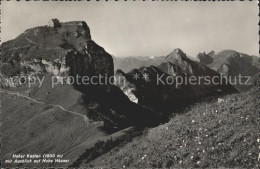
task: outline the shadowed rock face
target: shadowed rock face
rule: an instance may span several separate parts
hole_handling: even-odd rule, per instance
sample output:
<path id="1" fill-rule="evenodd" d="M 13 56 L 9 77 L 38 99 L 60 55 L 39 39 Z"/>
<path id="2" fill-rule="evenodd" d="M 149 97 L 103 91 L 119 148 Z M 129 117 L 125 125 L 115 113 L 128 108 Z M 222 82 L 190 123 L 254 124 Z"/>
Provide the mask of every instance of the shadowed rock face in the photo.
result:
<path id="1" fill-rule="evenodd" d="M 70 75 L 74 76 L 77 74 L 81 76 L 106 75 L 109 77 L 113 76 L 114 72 L 113 61 L 112 56 L 106 52 L 103 48 L 96 44 L 91 38 L 89 27 L 84 21 L 76 21 L 72 22 L 68 22 L 62 23 L 57 27 L 42 26 L 29 29 L 14 39 L 10 41 L 3 43 L 1 47 L 2 48 L 1 63 L 1 75 L 5 77 L 10 77 L 10 76 L 26 74 L 26 75 L 33 74 L 38 74 L 46 72 L 49 72 L 55 75 L 64 76 Z"/>

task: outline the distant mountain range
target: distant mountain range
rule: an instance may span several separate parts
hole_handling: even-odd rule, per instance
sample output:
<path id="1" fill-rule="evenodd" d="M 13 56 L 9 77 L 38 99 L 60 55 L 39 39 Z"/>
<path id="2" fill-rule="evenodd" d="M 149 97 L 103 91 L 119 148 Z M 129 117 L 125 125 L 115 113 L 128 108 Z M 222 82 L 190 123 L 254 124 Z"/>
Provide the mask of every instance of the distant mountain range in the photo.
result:
<path id="1" fill-rule="evenodd" d="M 157 66 L 164 61 L 164 56 L 137 56 L 123 57 L 119 57 L 113 56 L 114 64 L 115 71 L 119 69 L 125 72 L 128 72 L 135 68 L 138 68 L 144 66 L 148 66 L 152 65 Z"/>

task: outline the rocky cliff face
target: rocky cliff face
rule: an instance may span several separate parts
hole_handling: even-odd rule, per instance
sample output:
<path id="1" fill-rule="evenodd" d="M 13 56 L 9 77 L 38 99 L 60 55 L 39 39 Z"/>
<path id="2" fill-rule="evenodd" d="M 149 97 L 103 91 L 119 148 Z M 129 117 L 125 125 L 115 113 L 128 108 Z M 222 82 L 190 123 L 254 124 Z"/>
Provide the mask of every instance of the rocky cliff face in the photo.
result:
<path id="1" fill-rule="evenodd" d="M 81 76 L 106 75 L 109 77 L 114 75 L 113 59 L 111 55 L 107 53 L 104 49 L 95 43 L 92 39 L 88 25 L 83 21 L 76 21 L 72 22 L 60 23 L 58 27 L 42 26 L 29 29 L 14 39 L 10 41 L 3 43 L 1 47 L 2 48 L 1 63 L 1 73 L 2 79 L 13 76 L 18 75 L 18 76 L 22 75 L 39 74 L 48 72 L 58 76 L 66 76 L 70 75 L 74 76 L 77 74 Z M 3 86 L 8 86 L 8 84 L 3 84 Z"/>

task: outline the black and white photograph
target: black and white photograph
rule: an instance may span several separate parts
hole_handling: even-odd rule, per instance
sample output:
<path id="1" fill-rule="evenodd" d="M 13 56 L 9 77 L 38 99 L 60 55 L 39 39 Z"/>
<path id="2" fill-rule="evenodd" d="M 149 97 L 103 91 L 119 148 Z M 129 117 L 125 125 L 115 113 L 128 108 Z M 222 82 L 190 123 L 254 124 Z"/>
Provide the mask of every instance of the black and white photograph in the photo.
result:
<path id="1" fill-rule="evenodd" d="M 0 62 L 0 159 L 1 168 L 71 168 L 75 169 L 96 168 L 259 168 L 260 155 L 259 100 L 259 0 L 238 1 L 126 0 L 108 0 L 104 1 L 92 0 L 51 0 L 47 1 L 41 0 L 2 0 L 0 6 L 1 51 Z"/>

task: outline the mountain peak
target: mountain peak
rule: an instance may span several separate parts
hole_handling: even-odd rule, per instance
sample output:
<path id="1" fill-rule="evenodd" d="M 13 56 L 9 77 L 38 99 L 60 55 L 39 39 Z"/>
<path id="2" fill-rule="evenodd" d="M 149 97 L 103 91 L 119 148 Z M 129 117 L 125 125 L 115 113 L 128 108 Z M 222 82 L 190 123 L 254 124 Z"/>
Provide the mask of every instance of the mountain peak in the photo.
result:
<path id="1" fill-rule="evenodd" d="M 170 54 L 166 56 L 166 61 L 168 61 L 174 63 L 177 61 L 178 62 L 185 60 L 189 59 L 188 58 L 186 55 L 181 49 L 177 48 L 173 50 Z"/>
<path id="2" fill-rule="evenodd" d="M 179 48 L 175 48 L 177 49 L 174 49 L 172 53 L 175 53 L 181 55 L 185 55 L 183 51 Z"/>

